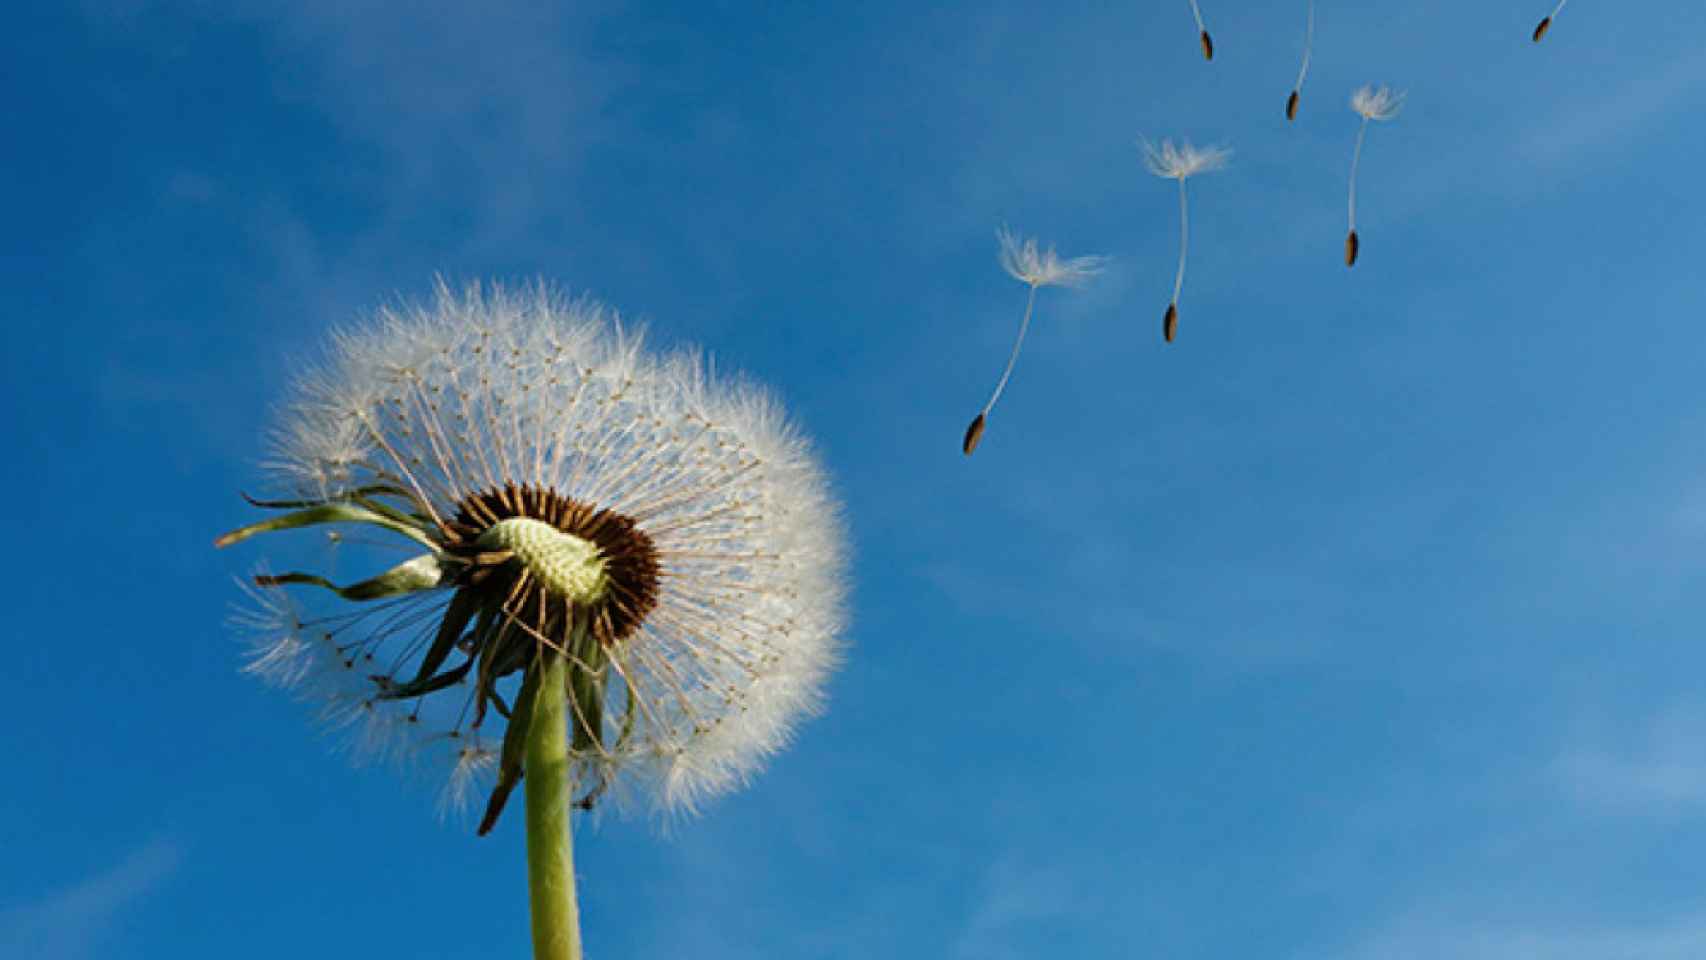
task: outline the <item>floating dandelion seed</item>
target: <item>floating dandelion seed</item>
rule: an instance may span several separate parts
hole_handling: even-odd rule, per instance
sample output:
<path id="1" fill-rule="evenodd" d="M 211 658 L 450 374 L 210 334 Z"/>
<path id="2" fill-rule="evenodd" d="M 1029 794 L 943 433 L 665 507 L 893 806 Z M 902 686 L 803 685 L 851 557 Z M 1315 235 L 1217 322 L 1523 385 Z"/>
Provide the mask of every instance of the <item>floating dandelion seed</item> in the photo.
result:
<path id="1" fill-rule="evenodd" d="M 1394 92 L 1384 85 L 1377 88 L 1367 84 L 1356 90 L 1351 99 L 1351 107 L 1362 119 L 1356 139 L 1350 175 L 1348 210 L 1349 229 L 1345 245 L 1345 260 L 1347 267 L 1354 265 L 1357 259 L 1360 244 L 1356 226 L 1356 190 L 1358 169 L 1364 140 L 1369 120 L 1388 120 L 1398 115 L 1404 94 Z"/>
<path id="2" fill-rule="evenodd" d="M 1052 248 L 1040 250 L 1036 238 L 1021 240 L 1003 226 L 996 231 L 1000 247 L 999 262 L 1009 275 L 1027 284 L 1030 288 L 1023 318 L 1004 371 L 989 400 L 968 426 L 962 442 L 962 452 L 968 456 L 976 449 L 984 432 L 987 417 L 1002 394 L 1011 376 L 1032 316 L 1037 288 L 1049 286 L 1077 286 L 1101 270 L 1105 257 L 1087 256 L 1061 260 Z"/>
<path id="3" fill-rule="evenodd" d="M 536 956 L 579 957 L 567 814 L 576 790 L 584 807 L 604 792 L 647 794 L 660 812 L 685 811 L 746 781 L 819 703 L 821 683 L 838 658 L 844 570 L 837 510 L 809 447 L 765 391 L 711 378 L 694 354 L 652 355 L 601 306 L 540 288 L 527 294 L 473 288 L 459 297 L 440 285 L 434 305 L 382 312 L 375 325 L 338 335 L 329 365 L 303 379 L 281 422 L 272 468 L 292 492 L 286 500 L 252 502 L 279 515 L 218 538 L 221 547 L 270 531 L 325 524 L 364 525 L 424 552 L 370 579 L 342 587 L 311 573 L 261 574 L 248 589 L 255 603 L 239 620 L 256 637 L 246 670 L 319 702 L 329 722 L 359 725 L 358 740 L 375 753 L 433 759 L 448 771 L 444 805 L 458 809 L 477 786 L 490 788 L 479 833 L 489 832 L 524 774 Z M 350 603 L 306 613 L 286 587 L 319 587 Z"/>
<path id="4" fill-rule="evenodd" d="M 1533 31 L 1532 40 L 1536 43 L 1540 42 L 1548 32 L 1554 18 L 1559 15 L 1566 4 L 1568 0 L 1560 0 L 1552 12 L 1541 20 Z"/>
<path id="5" fill-rule="evenodd" d="M 1155 176 L 1178 180 L 1180 204 L 1180 252 L 1172 298 L 1164 315 L 1163 326 L 1164 341 L 1174 341 L 1178 316 L 1178 305 L 1187 261 L 1189 232 L 1186 181 L 1192 175 L 1224 169 L 1232 152 L 1221 147 L 1197 148 L 1186 142 L 1176 146 L 1171 140 L 1163 140 L 1159 147 L 1145 140 L 1142 144 L 1146 168 Z"/>
<path id="6" fill-rule="evenodd" d="M 1309 0 L 1307 10 L 1306 33 L 1300 70 L 1293 88 L 1287 100 L 1285 112 L 1288 121 L 1294 121 L 1299 104 L 1301 91 L 1309 68 L 1312 49 L 1314 18 L 1314 9 L 1313 0 Z"/>
<path id="7" fill-rule="evenodd" d="M 1198 5 L 1197 0 L 1189 0 L 1195 22 L 1199 30 L 1199 36 L 1202 50 L 1205 60 L 1212 61 L 1214 49 L 1213 43 L 1209 33 L 1206 28 Z"/>

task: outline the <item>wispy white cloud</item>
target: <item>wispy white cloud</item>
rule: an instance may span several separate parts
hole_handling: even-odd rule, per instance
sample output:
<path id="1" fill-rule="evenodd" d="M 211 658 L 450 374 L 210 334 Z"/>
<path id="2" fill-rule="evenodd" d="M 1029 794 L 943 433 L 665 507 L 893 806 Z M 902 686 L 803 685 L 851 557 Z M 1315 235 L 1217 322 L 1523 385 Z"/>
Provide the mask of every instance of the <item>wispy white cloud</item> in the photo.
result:
<path id="1" fill-rule="evenodd" d="M 1557 757 L 1552 770 L 1564 789 L 1578 801 L 1613 811 L 1634 814 L 1673 814 L 1706 810 L 1706 759 L 1699 746 L 1706 741 L 1706 717 L 1694 712 L 1672 711 L 1657 716 L 1640 734 L 1612 743 L 1605 736 L 1567 748 Z"/>
<path id="2" fill-rule="evenodd" d="M 101 946 L 125 910 L 163 885 L 176 871 L 182 859 L 182 849 L 171 840 L 157 839 L 132 851 L 117 864 L 74 885 L 47 893 L 34 901 L 0 907 L 0 956 L 46 960 L 77 960 L 102 954 Z"/>
<path id="3" fill-rule="evenodd" d="M 1399 925 L 1360 944 L 1347 956 L 1356 960 L 1435 960 L 1446 957 L 1456 960 L 1695 960 L 1706 955 L 1706 915 L 1693 915 L 1641 924 L 1602 926 L 1566 923 L 1530 925 L 1467 921 L 1447 916 L 1410 916 Z"/>
<path id="4" fill-rule="evenodd" d="M 997 960 L 1034 956 L 1033 944 L 1050 928 L 1068 926 L 1086 898 L 1076 887 L 1071 873 L 1061 867 L 1032 863 L 1010 856 L 995 861 L 985 870 L 980 895 L 954 940 L 950 956 L 964 960 Z"/>
<path id="5" fill-rule="evenodd" d="M 280 97 L 307 103 L 333 120 L 349 136 L 378 148 L 383 166 L 384 234 L 413 229 L 423 196 L 454 198 L 465 205 L 461 242 L 474 250 L 510 243 L 529 228 L 566 214 L 577 204 L 573 184 L 587 148 L 601 139 L 600 112 L 615 89 L 629 79 L 619 63 L 587 54 L 584 42 L 607 9 L 603 3 L 466 5 L 447 1 L 403 6 L 377 2 L 308 2 L 283 4 L 256 0 L 233 7 L 235 14 L 273 26 L 293 66 L 279 77 Z"/>

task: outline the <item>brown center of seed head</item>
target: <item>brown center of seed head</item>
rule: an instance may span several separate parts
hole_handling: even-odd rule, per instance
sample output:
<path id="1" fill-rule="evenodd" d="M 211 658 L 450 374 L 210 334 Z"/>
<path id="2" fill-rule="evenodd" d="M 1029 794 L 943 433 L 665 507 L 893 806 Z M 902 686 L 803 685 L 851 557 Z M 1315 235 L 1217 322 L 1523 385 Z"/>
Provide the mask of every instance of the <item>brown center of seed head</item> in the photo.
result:
<path id="1" fill-rule="evenodd" d="M 515 518 L 536 519 L 596 546 L 604 563 L 608 586 L 603 597 L 586 612 L 591 616 L 590 631 L 606 647 L 613 647 L 634 635 L 657 604 L 661 566 L 654 540 L 630 517 L 536 486 L 507 484 L 503 488 L 470 495 L 457 502 L 457 515 L 448 525 L 454 538 L 445 551 L 469 562 L 469 584 L 474 584 L 496 572 L 490 563 L 482 563 L 483 551 L 475 543 L 480 534 L 499 521 Z M 541 634 L 553 636 L 562 624 L 562 611 L 552 611 L 553 604 L 538 590 L 535 595 L 518 598 L 521 618 Z M 504 563 L 502 579 L 483 586 L 508 593 L 520 575 Z"/>

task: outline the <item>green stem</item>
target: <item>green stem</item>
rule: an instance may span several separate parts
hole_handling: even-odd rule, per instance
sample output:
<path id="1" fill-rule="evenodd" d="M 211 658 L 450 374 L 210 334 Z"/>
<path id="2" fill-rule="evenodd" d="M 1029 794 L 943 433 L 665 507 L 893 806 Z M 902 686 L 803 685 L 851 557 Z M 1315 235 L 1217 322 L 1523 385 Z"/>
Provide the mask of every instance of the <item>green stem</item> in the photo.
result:
<path id="1" fill-rule="evenodd" d="M 581 960 L 581 949 L 574 875 L 570 815 L 571 786 L 568 774 L 568 710 L 566 700 L 566 659 L 562 653 L 542 646 L 539 679 L 526 746 L 524 783 L 532 927 L 535 960 Z"/>

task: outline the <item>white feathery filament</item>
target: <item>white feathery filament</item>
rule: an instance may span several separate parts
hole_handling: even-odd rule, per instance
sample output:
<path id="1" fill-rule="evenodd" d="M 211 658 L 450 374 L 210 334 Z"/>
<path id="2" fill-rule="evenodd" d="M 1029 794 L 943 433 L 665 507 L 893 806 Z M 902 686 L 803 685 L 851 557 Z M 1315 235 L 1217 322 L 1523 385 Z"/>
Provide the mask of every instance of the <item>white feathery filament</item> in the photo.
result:
<path id="1" fill-rule="evenodd" d="M 985 416 L 990 413 L 1004 391 L 1014 368 L 1027 332 L 1032 315 L 1036 297 L 1037 285 L 1033 282 L 1029 287 L 1027 302 L 1022 321 L 1005 368 L 991 396 L 980 412 Z"/>
<path id="2" fill-rule="evenodd" d="M 1305 41 L 1300 69 L 1294 87 L 1294 93 L 1300 93 L 1305 81 L 1310 64 L 1312 49 L 1314 18 L 1314 7 L 1313 0 L 1308 0 L 1308 4 Z"/>
<path id="3" fill-rule="evenodd" d="M 1182 176 L 1178 178 L 1180 205 L 1180 251 L 1172 299 L 1172 303 L 1176 306 L 1180 298 L 1186 267 L 1189 234 L 1186 177 Z"/>
<path id="4" fill-rule="evenodd" d="M 1361 122 L 1353 151 L 1353 160 L 1350 173 L 1348 203 L 1348 215 L 1349 229 L 1355 231 L 1356 221 L 1356 199 L 1357 177 L 1361 153 L 1369 119 L 1366 115 Z"/>

